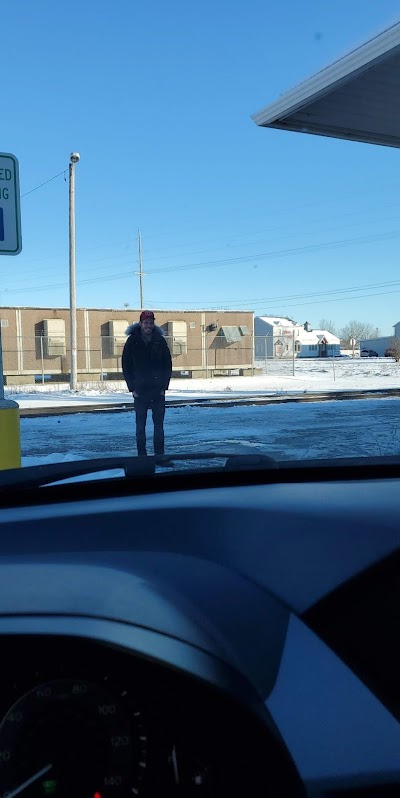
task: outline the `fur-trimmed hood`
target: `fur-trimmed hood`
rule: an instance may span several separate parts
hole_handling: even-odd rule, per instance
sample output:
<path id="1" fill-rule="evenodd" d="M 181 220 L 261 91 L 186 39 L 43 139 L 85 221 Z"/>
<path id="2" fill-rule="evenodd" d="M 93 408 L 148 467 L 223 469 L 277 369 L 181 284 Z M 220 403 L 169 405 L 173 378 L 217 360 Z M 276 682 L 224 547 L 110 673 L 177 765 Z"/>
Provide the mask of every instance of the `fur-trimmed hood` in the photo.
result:
<path id="1" fill-rule="evenodd" d="M 134 331 L 140 329 L 140 322 L 136 322 L 128 326 L 128 327 L 125 332 L 127 336 L 131 335 Z M 159 335 L 163 337 L 164 336 L 164 332 L 160 326 L 154 325 L 154 331 L 156 331 Z"/>

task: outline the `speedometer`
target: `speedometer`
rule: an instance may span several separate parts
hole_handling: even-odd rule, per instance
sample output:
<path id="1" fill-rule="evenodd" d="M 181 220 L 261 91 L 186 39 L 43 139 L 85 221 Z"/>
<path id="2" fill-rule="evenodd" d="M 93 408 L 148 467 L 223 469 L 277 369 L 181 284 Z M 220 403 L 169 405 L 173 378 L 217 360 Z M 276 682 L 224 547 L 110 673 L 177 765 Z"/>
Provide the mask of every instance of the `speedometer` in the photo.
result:
<path id="1" fill-rule="evenodd" d="M 103 688 L 89 682 L 69 679 L 61 679 L 40 684 L 19 698 L 5 716 L 0 726 L 0 796 L 11 798 L 19 795 L 23 798 L 70 798 L 75 795 L 81 798 L 107 798 L 138 794 L 137 769 L 146 765 L 136 748 L 132 722 L 126 707 Z"/>

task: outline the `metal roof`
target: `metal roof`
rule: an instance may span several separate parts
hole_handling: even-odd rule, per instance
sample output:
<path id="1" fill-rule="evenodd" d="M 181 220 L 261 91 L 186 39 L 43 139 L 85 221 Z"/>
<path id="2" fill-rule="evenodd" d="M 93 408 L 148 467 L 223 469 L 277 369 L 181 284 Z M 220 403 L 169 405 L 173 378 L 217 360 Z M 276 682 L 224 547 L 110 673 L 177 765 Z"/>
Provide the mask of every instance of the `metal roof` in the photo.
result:
<path id="1" fill-rule="evenodd" d="M 251 116 L 258 126 L 282 129 L 395 147 L 400 147 L 400 22 L 390 28 L 283 95 L 277 100 Z"/>
<path id="2" fill-rule="evenodd" d="M 226 341 L 228 344 L 235 343 L 241 341 L 241 335 L 240 330 L 238 326 L 222 326 L 222 331 Z"/>
<path id="3" fill-rule="evenodd" d="M 291 327 L 296 326 L 300 326 L 295 322 L 293 320 L 286 317 L 281 317 L 276 315 L 274 316 L 259 316 L 255 317 L 262 320 L 262 321 L 271 325 L 283 326 Z"/>

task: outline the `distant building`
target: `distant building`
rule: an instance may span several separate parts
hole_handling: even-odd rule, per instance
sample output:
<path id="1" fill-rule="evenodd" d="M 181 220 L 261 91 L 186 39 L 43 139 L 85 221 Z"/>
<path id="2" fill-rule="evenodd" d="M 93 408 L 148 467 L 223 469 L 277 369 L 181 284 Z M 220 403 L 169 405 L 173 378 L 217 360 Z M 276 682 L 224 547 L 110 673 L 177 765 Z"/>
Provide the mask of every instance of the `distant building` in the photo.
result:
<path id="1" fill-rule="evenodd" d="M 363 349 L 366 350 L 371 350 L 375 352 L 380 357 L 384 357 L 386 349 L 390 348 L 393 337 L 400 339 L 400 322 L 397 322 L 394 326 L 394 331 L 393 336 L 374 338 L 368 339 L 364 339 L 360 341 L 360 353 Z"/>
<path id="2" fill-rule="evenodd" d="M 253 360 L 253 311 L 201 310 L 158 310 L 154 308 L 157 324 L 162 328 L 172 356 L 173 375 L 177 377 L 208 377 L 224 375 L 250 375 L 254 373 Z M 0 312 L 5 385 L 69 381 L 70 371 L 70 313 L 68 308 L 1 307 Z M 128 325 L 138 320 L 140 309 L 119 309 L 77 308 L 77 347 L 78 381 L 84 382 L 122 378 L 121 357 Z"/>
<path id="3" fill-rule="evenodd" d="M 310 323 L 300 324 L 289 318 L 272 316 L 254 317 L 255 359 L 273 358 L 284 359 L 293 357 L 293 353 L 296 358 L 333 357 L 340 355 L 340 339 L 328 331 L 311 329 Z"/>

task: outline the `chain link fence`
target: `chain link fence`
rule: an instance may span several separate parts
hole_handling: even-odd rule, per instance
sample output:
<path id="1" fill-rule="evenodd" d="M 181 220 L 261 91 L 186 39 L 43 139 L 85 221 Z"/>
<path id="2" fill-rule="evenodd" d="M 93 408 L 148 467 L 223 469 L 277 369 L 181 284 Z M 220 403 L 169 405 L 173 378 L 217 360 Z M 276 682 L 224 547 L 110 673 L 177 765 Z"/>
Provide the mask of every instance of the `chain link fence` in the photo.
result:
<path id="1" fill-rule="evenodd" d="M 237 342 L 229 343 L 221 336 L 210 336 L 200 333 L 197 338 L 187 341 L 165 336 L 172 357 L 173 375 L 179 377 L 254 374 L 253 337 L 250 333 Z M 6 383 L 27 381 L 42 383 L 51 381 L 60 382 L 68 382 L 70 378 L 70 350 L 69 341 L 62 337 L 57 338 L 41 335 L 32 337 L 7 335 L 2 333 L 3 369 Z M 77 357 L 78 379 L 86 381 L 101 381 L 123 379 L 122 366 L 122 354 L 126 337 L 100 336 L 96 338 L 77 335 Z"/>
<path id="2" fill-rule="evenodd" d="M 189 342 L 164 336 L 171 351 L 174 377 L 209 377 L 263 374 L 271 376 L 291 376 L 305 371 L 331 374 L 333 381 L 350 370 L 357 370 L 360 374 L 366 365 L 371 370 L 372 361 L 377 375 L 397 375 L 399 368 L 392 358 L 364 359 L 329 356 L 329 350 L 324 358 L 317 350 L 314 357 L 301 357 L 292 344 L 296 343 L 293 339 L 282 342 L 282 337 L 245 335 L 241 340 L 229 343 L 221 336 L 200 334 Z M 70 381 L 70 354 L 69 341 L 47 337 L 42 335 L 33 337 L 6 335 L 2 332 L 3 368 L 6 385 Z M 86 382 L 122 380 L 122 352 L 126 338 L 103 336 L 96 337 L 77 336 L 78 380 Z"/>

